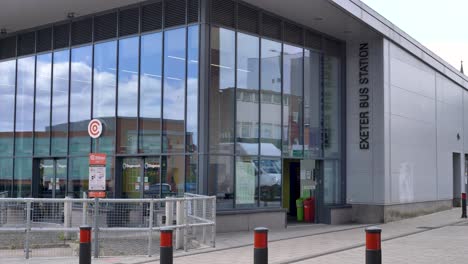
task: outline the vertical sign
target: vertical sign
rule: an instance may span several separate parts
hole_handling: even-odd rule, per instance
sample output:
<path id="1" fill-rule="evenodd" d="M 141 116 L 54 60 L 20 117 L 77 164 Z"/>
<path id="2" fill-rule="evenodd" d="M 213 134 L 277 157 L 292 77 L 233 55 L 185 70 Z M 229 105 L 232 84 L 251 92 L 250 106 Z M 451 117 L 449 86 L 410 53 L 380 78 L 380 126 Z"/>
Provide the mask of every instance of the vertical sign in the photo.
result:
<path id="1" fill-rule="evenodd" d="M 104 198 L 106 189 L 106 154 L 96 153 L 90 153 L 89 156 L 89 198 Z"/>
<path id="2" fill-rule="evenodd" d="M 369 43 L 361 43 L 359 49 L 359 103 L 359 140 L 360 138 L 359 148 L 362 150 L 370 150 L 370 96 L 370 91 L 369 66 Z"/>

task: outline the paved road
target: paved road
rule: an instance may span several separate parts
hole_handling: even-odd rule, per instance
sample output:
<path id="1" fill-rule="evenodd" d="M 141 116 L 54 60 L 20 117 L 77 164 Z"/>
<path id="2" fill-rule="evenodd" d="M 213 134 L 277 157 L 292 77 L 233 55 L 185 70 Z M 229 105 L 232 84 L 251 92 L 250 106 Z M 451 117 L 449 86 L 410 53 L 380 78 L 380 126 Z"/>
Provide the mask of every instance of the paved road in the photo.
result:
<path id="1" fill-rule="evenodd" d="M 385 224 L 380 226 L 383 230 L 382 236 L 384 240 L 382 245 L 384 263 L 465 263 L 468 256 L 468 221 L 461 221 L 459 208 L 426 216 Z M 325 263 L 329 264 L 338 263 L 364 263 L 364 251 L 363 244 L 365 235 L 363 226 L 317 226 L 290 228 L 280 231 L 271 231 L 269 246 L 270 263 Z M 223 234 L 218 235 L 218 246 L 216 250 L 208 249 L 202 251 L 176 252 L 175 264 L 209 263 L 225 264 L 238 263 L 252 263 L 253 256 L 252 241 L 252 233 L 246 232 Z M 127 264 L 146 263 L 159 263 L 158 258 L 136 257 L 116 257 L 92 260 L 94 264 L 115 263 Z M 53 264 L 64 263 L 78 263 L 77 259 L 42 259 L 38 258 L 27 261 L 8 261 L 8 263 L 49 263 Z"/>
<path id="2" fill-rule="evenodd" d="M 382 243 L 383 263 L 401 264 L 405 263 L 435 263 L 452 264 L 467 263 L 468 255 L 468 224 L 462 225 L 454 225 L 432 230 L 425 232 L 388 241 Z M 361 247 L 355 249 L 343 251 L 337 253 L 298 262 L 294 263 L 307 264 L 340 264 L 344 263 L 351 264 L 360 264 L 365 263 L 364 252 L 365 248 Z"/>

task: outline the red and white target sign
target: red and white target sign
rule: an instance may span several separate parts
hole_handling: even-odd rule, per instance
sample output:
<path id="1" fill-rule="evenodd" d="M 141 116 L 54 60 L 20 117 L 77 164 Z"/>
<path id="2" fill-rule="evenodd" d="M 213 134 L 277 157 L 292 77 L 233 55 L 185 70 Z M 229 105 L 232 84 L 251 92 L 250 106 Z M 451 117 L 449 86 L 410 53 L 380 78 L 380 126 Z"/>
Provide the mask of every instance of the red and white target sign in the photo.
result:
<path id="1" fill-rule="evenodd" d="M 101 121 L 97 119 L 94 119 L 90 121 L 88 125 L 88 133 L 90 137 L 95 139 L 100 137 L 102 133 L 103 127 L 102 123 Z"/>

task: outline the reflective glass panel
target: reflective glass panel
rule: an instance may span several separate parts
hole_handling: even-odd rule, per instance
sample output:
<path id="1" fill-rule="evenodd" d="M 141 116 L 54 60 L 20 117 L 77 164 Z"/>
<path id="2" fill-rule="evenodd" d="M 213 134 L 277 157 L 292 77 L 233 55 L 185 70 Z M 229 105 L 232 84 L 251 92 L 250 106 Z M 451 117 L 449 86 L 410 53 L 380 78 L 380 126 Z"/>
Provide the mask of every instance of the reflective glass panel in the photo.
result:
<path id="1" fill-rule="evenodd" d="M 117 131 L 118 145 L 117 149 L 118 153 L 137 153 L 138 137 L 137 127 L 138 107 L 138 72 L 139 62 L 138 58 L 139 54 L 139 37 L 130 38 L 119 40 L 119 57 L 118 106 L 118 124 Z"/>
<path id="2" fill-rule="evenodd" d="M 89 157 L 75 157 L 69 159 L 69 167 L 68 190 L 68 195 L 77 198 L 82 198 L 84 192 L 88 191 L 89 167 Z"/>
<path id="3" fill-rule="evenodd" d="M 68 171 L 67 163 L 67 159 L 56 159 L 55 162 L 55 180 L 54 184 L 55 186 L 54 197 L 57 198 L 65 198 L 67 179 L 67 169 Z"/>
<path id="4" fill-rule="evenodd" d="M 281 76 L 281 61 L 282 47 L 281 43 L 275 42 L 270 40 L 262 39 L 261 42 L 261 92 L 260 96 L 261 108 L 261 126 L 260 131 L 261 155 L 276 156 L 281 156 L 281 85 L 282 81 Z"/>
<path id="5" fill-rule="evenodd" d="M 116 76 L 117 48 L 116 41 L 95 44 L 94 57 L 94 75 L 93 98 L 93 118 L 100 119 L 103 124 L 103 132 L 100 138 L 91 140 L 93 141 L 93 152 L 98 152 L 110 154 L 115 152 L 115 130 L 116 98 Z"/>
<path id="6" fill-rule="evenodd" d="M 2 113 L 0 116 L 0 151 L 1 155 L 9 156 L 13 154 L 14 134 L 14 121 L 15 99 L 15 90 L 16 68 L 16 62 L 17 61 L 13 60 L 8 61 L 0 62 L 0 72 L 3 74 L 0 74 L 0 92 L 2 96 L 0 98 L 0 112 Z"/>
<path id="7" fill-rule="evenodd" d="M 284 45 L 283 52 L 283 155 L 286 156 L 299 158 L 303 156 L 303 50 L 304 49 L 288 45 Z"/>
<path id="8" fill-rule="evenodd" d="M 160 158 L 158 157 L 148 157 L 144 159 L 143 178 L 143 198 L 160 198 L 162 194 L 163 197 L 168 196 L 169 186 L 160 184 L 161 177 L 161 173 Z"/>
<path id="9" fill-rule="evenodd" d="M 260 168 L 260 206 L 265 207 L 281 207 L 282 177 L 282 167 L 280 159 L 262 158 L 258 167 Z"/>
<path id="10" fill-rule="evenodd" d="M 66 155 L 68 144 L 67 138 L 68 132 L 68 105 L 69 83 L 69 50 L 64 50 L 62 51 L 54 52 L 53 74 L 52 99 L 52 117 L 51 140 L 51 155 Z"/>
<path id="11" fill-rule="evenodd" d="M 237 106 L 236 135 L 237 146 L 235 151 L 240 155 L 258 155 L 259 149 L 259 62 L 260 64 L 259 38 L 244 34 L 238 33 L 237 40 L 237 74 L 236 97 Z"/>
<path id="12" fill-rule="evenodd" d="M 141 181 L 143 166 L 141 158 L 124 158 L 122 166 L 123 170 L 122 173 L 123 189 L 122 194 L 123 198 L 141 198 Z"/>
<path id="13" fill-rule="evenodd" d="M 233 154 L 234 150 L 233 146 L 234 142 L 234 137 L 235 93 L 234 89 L 235 85 L 235 32 L 227 29 L 212 27 L 211 34 L 211 56 L 209 102 L 209 144 L 211 153 L 218 153 Z"/>
<path id="14" fill-rule="evenodd" d="M 5 158 L 4 159 L 0 159 L 0 197 L 11 197 L 12 195 L 11 190 L 12 192 L 13 178 L 13 159 Z"/>
<path id="15" fill-rule="evenodd" d="M 163 193 L 163 198 L 166 196 L 183 196 L 185 189 L 185 156 L 161 156 L 161 167 L 162 177 L 161 186 L 164 190 L 166 188 L 170 190 Z"/>
<path id="16" fill-rule="evenodd" d="M 114 160 L 115 162 L 115 157 L 107 155 L 106 166 L 106 194 L 108 198 L 114 198 L 115 192 L 115 165 Z"/>
<path id="17" fill-rule="evenodd" d="M 51 106 L 52 62 L 52 53 L 37 55 L 36 78 L 36 91 L 35 114 L 35 142 L 34 140 L 35 147 L 34 149 L 35 155 L 42 156 L 48 156 L 50 152 L 50 116 Z"/>
<path id="18" fill-rule="evenodd" d="M 16 98 L 16 130 L 15 151 L 15 155 L 20 156 L 27 156 L 32 154 L 32 142 L 33 120 L 34 92 L 35 61 L 35 57 L 26 57 L 18 60 L 17 93 Z"/>
<path id="19" fill-rule="evenodd" d="M 31 197 L 32 170 L 32 158 L 16 158 L 14 166 L 14 197 Z"/>
<path id="20" fill-rule="evenodd" d="M 233 156 L 210 156 L 209 161 L 209 172 L 208 189 L 209 195 L 216 195 L 217 209 L 229 209 L 233 208 L 234 202 L 234 167 Z"/>
<path id="21" fill-rule="evenodd" d="M 39 188 L 38 197 L 41 198 L 53 198 L 54 178 L 55 171 L 54 164 L 54 160 L 52 159 L 42 159 L 44 160 L 40 160 L 39 169 Z"/>
<path id="22" fill-rule="evenodd" d="M 194 193 L 194 194 L 198 193 L 198 156 L 196 155 L 192 155 L 190 156 L 186 156 L 186 177 L 185 192 L 190 193 Z"/>
<path id="23" fill-rule="evenodd" d="M 184 139 L 185 131 L 185 124 L 184 120 L 185 112 L 185 96 L 186 72 L 185 68 L 186 64 L 186 32 L 185 28 L 181 28 L 164 32 L 165 36 L 164 73 L 163 111 L 163 152 L 168 152 L 172 153 L 177 152 L 185 152 Z"/>
<path id="24" fill-rule="evenodd" d="M 304 73 L 305 71 L 304 80 L 304 143 L 305 147 L 304 154 L 305 158 L 315 158 L 323 156 L 322 151 L 321 115 L 322 100 L 321 81 L 321 75 L 320 71 L 322 63 L 321 55 L 312 51 L 306 50 L 305 53 Z"/>
<path id="25" fill-rule="evenodd" d="M 337 57 L 329 56 L 325 56 L 324 59 L 324 122 L 324 137 L 323 141 L 325 157 L 332 157 L 339 158 L 341 153 L 340 138 L 341 133 L 340 132 L 340 113 L 341 109 L 340 104 L 341 70 L 341 60 Z"/>
<path id="26" fill-rule="evenodd" d="M 236 193 L 235 197 L 236 204 L 236 208 L 243 208 L 256 207 L 258 200 L 258 157 L 236 157 L 236 178 L 235 182 L 236 188 Z"/>
<path id="27" fill-rule="evenodd" d="M 87 131 L 87 127 L 91 117 L 91 89 L 92 67 L 92 46 L 85 46 L 78 48 L 72 49 L 71 60 L 71 77 L 70 100 L 70 133 L 69 150 L 70 154 L 87 154 L 90 150 L 90 138 Z"/>
<path id="28" fill-rule="evenodd" d="M 324 184 L 323 182 L 324 189 L 324 202 L 327 204 L 341 204 L 344 202 L 342 198 L 342 181 L 340 171 L 340 162 L 336 160 L 324 160 Z"/>
<path id="29" fill-rule="evenodd" d="M 188 47 L 187 84 L 187 88 L 186 131 L 186 148 L 187 152 L 196 152 L 198 149 L 198 112 L 199 114 L 198 105 L 199 85 L 198 81 L 199 67 L 199 30 L 198 26 L 193 26 L 188 28 Z"/>
<path id="30" fill-rule="evenodd" d="M 65 196 L 66 185 L 67 177 L 67 159 L 44 159 L 39 161 L 39 187 L 38 198 L 64 198 Z"/>
<path id="31" fill-rule="evenodd" d="M 141 37 L 140 93 L 140 127 L 139 148 L 142 153 L 161 153 L 161 90 L 162 60 L 162 33 L 155 33 L 153 34 L 145 35 Z"/>

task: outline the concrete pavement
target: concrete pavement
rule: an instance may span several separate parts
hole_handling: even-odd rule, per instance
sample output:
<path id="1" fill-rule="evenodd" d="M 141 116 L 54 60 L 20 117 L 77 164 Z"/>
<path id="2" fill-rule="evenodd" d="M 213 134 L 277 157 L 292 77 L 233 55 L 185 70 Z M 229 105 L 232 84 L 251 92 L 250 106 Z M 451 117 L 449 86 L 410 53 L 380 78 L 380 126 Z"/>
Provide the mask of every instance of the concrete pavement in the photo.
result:
<path id="1" fill-rule="evenodd" d="M 452 263 L 465 261 L 468 256 L 468 236 L 468 221 L 460 219 L 461 210 L 459 208 L 425 216 L 379 225 L 382 229 L 384 263 L 429 263 Z M 364 263 L 364 226 L 360 225 L 328 226 L 322 225 L 291 227 L 285 230 L 271 231 L 269 239 L 269 263 Z M 193 263 L 252 263 L 253 256 L 252 243 L 253 234 L 249 232 L 239 232 L 241 233 L 221 234 L 217 235 L 217 249 L 206 248 L 201 250 L 185 252 L 176 252 L 174 262 L 178 264 Z M 125 264 L 148 263 L 159 263 L 158 258 L 138 257 L 115 257 L 111 258 L 102 258 L 93 260 L 93 263 L 118 263 Z M 54 259 L 35 258 L 27 261 L 23 260 L 12 260 L 7 263 L 78 263 L 77 259 L 68 258 Z"/>

